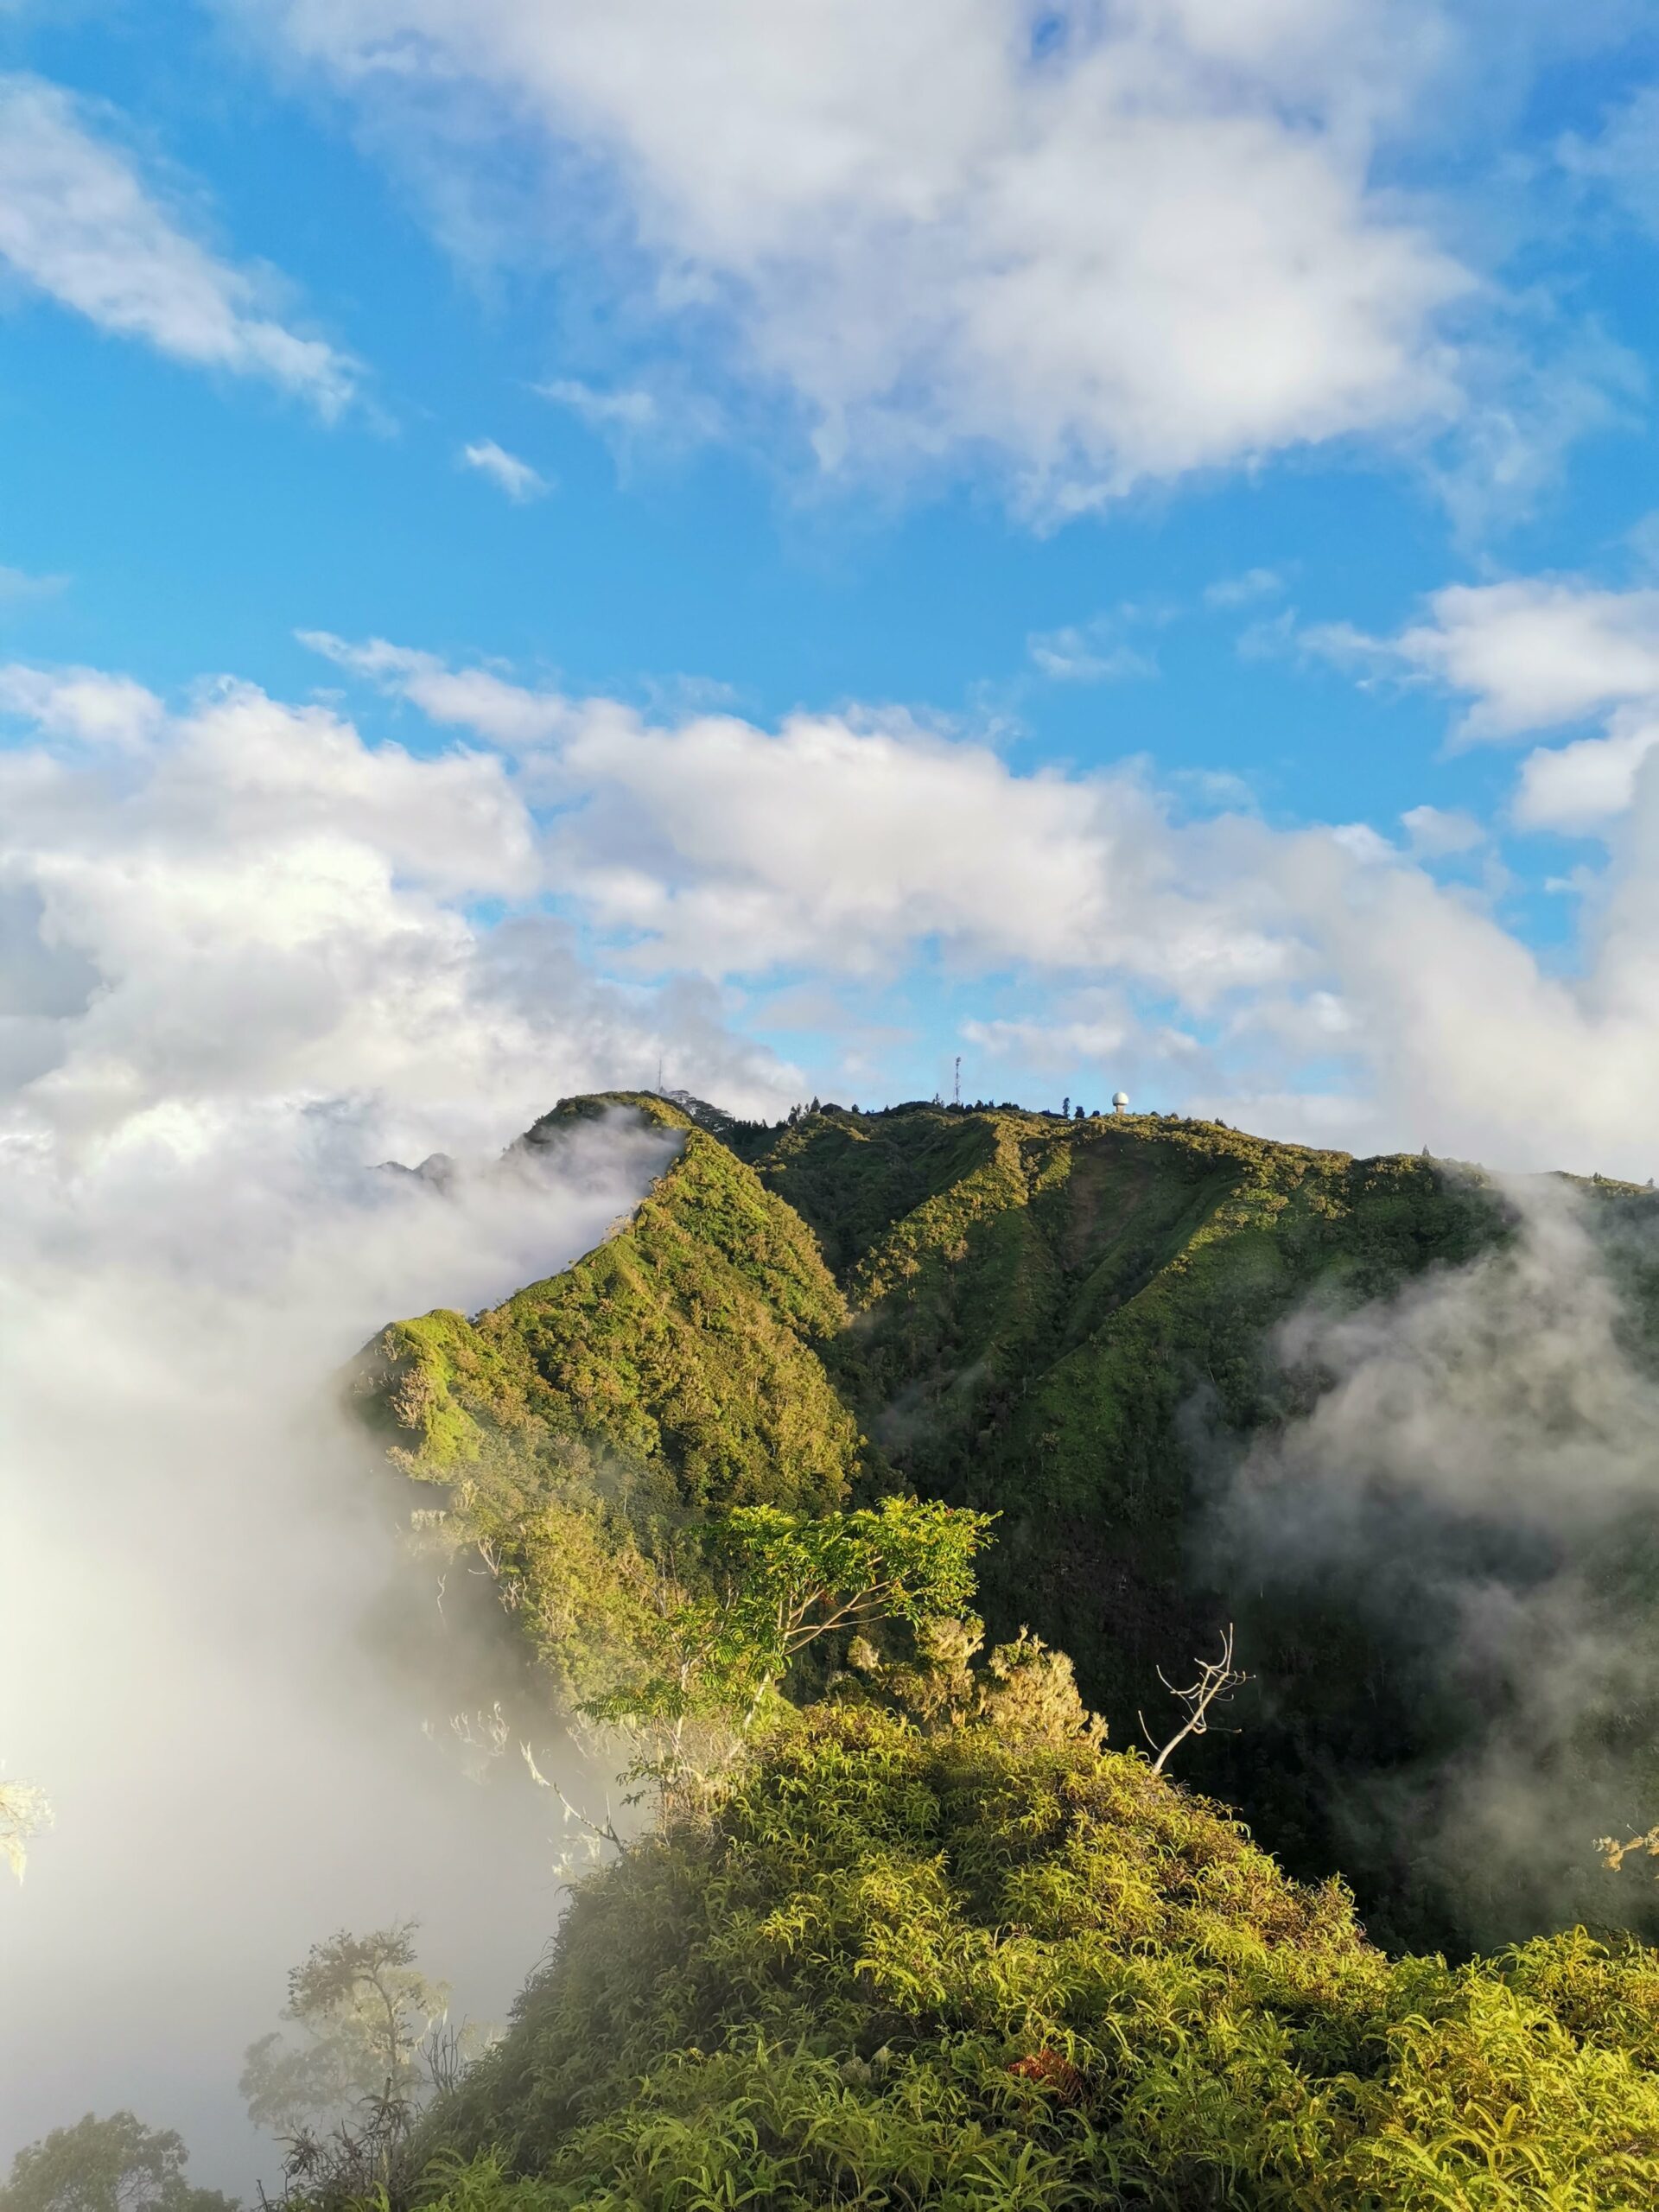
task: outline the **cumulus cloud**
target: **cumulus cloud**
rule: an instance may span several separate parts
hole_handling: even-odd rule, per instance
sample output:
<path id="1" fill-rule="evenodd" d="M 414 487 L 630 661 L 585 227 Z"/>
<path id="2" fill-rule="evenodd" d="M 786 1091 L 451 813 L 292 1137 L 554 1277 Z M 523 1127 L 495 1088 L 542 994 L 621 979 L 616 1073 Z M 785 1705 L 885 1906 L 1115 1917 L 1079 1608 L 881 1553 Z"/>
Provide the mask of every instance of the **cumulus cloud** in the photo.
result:
<path id="1" fill-rule="evenodd" d="M 551 486 L 534 467 L 510 453 L 492 439 L 464 444 L 460 455 L 463 464 L 492 480 L 515 504 L 524 504 L 546 495 Z"/>
<path id="2" fill-rule="evenodd" d="M 1659 695 L 1659 590 L 1649 588 L 1622 591 L 1599 588 L 1573 579 L 1531 578 L 1487 585 L 1446 587 L 1429 596 L 1427 620 L 1408 626 L 1392 639 L 1376 639 L 1340 625 L 1302 632 L 1303 644 L 1338 661 L 1371 665 L 1406 678 L 1431 681 L 1469 699 L 1458 734 L 1471 741 L 1498 741 L 1574 721 L 1616 702 Z"/>
<path id="3" fill-rule="evenodd" d="M 191 1098 L 200 1113 L 254 1095 L 389 1095 L 416 1122 L 469 1100 L 527 1116 L 560 1089 L 652 1079 L 661 1052 L 681 1080 L 749 1110 L 801 1096 L 799 1077 L 730 1033 L 728 1007 L 758 984 L 894 981 L 925 960 L 958 981 L 1017 979 L 1032 1001 L 1007 1016 L 1043 1029 L 1125 1018 L 1150 1081 L 1184 1096 L 1198 1078 L 1187 1039 L 1202 1039 L 1205 1092 L 1225 1113 L 1294 1134 L 1306 1100 L 1321 1140 L 1647 1175 L 1659 1043 L 1650 1014 L 1659 976 L 1659 775 L 1638 770 L 1570 957 L 1541 960 L 1470 887 L 1440 884 L 1428 868 L 1467 834 L 1457 817 L 1416 816 L 1414 856 L 1362 824 L 1279 830 L 1250 814 L 1195 811 L 1132 763 L 1089 772 L 1022 770 L 981 740 L 890 709 L 789 715 L 773 728 L 693 704 L 654 709 L 519 686 L 508 671 L 456 670 L 417 648 L 324 640 L 333 662 L 429 713 L 452 734 L 435 751 L 369 743 L 335 710 L 286 706 L 243 685 L 209 686 L 134 747 L 42 731 L 0 766 L 0 957 L 12 957 L 29 1007 L 0 1020 L 15 1126 L 99 1135 Z M 1119 994 L 1082 1009 L 1077 990 Z"/>
<path id="4" fill-rule="evenodd" d="M 162 702 L 152 692 L 130 677 L 111 675 L 85 667 L 48 670 L 22 664 L 0 664 L 0 715 L 22 720 L 54 735 L 76 737 L 88 742 L 130 747 L 138 745 L 158 728 L 162 716 Z"/>
<path id="5" fill-rule="evenodd" d="M 295 51 L 330 73 L 428 162 L 454 161 L 467 102 L 483 104 L 462 162 L 485 171 L 505 132 L 539 143 L 547 160 L 543 234 L 602 255 L 612 288 L 691 333 L 804 413 L 820 463 L 924 464 L 979 451 L 1001 454 L 1033 505 L 1052 515 L 1092 505 L 1135 485 L 1313 442 L 1452 420 L 1465 402 L 1443 316 L 1475 290 L 1471 275 L 1374 175 L 1377 149 L 1445 48 L 1438 10 L 1424 0 L 1382 24 L 1361 0 L 1287 0 L 1224 9 L 1172 0 L 1039 11 L 1003 0 L 926 0 L 896 12 L 874 0 L 779 14 L 760 0 L 723 0 L 693 16 L 665 0 L 620 13 L 590 0 L 549 13 L 521 0 L 244 0 Z M 563 378 L 554 394 L 598 419 L 619 400 Z"/>
<path id="6" fill-rule="evenodd" d="M 16 1010 L 10 966 L 0 1021 L 0 1127 L 23 1140 L 43 1128 L 94 1145 L 152 1116 L 215 1118 L 262 1096 L 392 1098 L 411 1139 L 440 1143 L 478 1122 L 524 1123 L 563 1090 L 649 1078 L 664 1052 L 681 1080 L 769 1098 L 775 1076 L 760 1055 L 732 1043 L 705 991 L 610 989 L 581 968 L 565 928 L 545 910 L 550 857 L 528 804 L 499 753 L 457 747 L 420 759 L 393 744 L 367 745 L 352 725 L 321 708 L 283 706 L 246 684 L 212 685 L 176 712 L 143 694 L 137 734 L 123 692 L 117 742 L 87 747 L 84 723 L 99 727 L 105 703 L 79 671 L 66 679 L 35 672 L 35 734 L 0 753 L 0 893 L 12 902 L 0 952 L 30 977 L 27 1011 Z M 44 960 L 67 997 L 42 1011 L 38 978 Z M 482 901 L 507 917 L 492 930 L 476 917 Z M 14 702 L 30 689 L 13 672 Z"/>
<path id="7" fill-rule="evenodd" d="M 1426 858 L 1448 857 L 1469 852 L 1484 842 L 1486 833 L 1478 821 L 1465 812 L 1423 804 L 1407 810 L 1401 817 L 1413 851 Z"/>
<path id="8" fill-rule="evenodd" d="M 902 712 L 790 716 L 773 732 L 728 714 L 692 711 L 659 722 L 612 698 L 573 699 L 515 685 L 493 671 L 454 671 L 416 649 L 315 636 L 308 643 L 433 715 L 505 744 L 537 744 L 537 790 L 559 804 L 547 830 L 561 885 L 642 964 L 695 968 L 712 976 L 765 974 L 798 961 L 854 974 L 889 969 L 925 937 L 944 939 L 960 959 L 1027 960 L 1060 969 L 1123 960 L 1157 977 L 1177 976 L 1195 997 L 1279 972 L 1281 952 L 1232 906 L 1224 911 L 1166 867 L 1162 800 L 1133 769 L 1081 784 L 1058 774 L 1018 775 L 989 747 L 939 733 Z M 1230 835 L 1224 824 L 1192 831 L 1193 843 Z"/>
<path id="9" fill-rule="evenodd" d="M 1522 763 L 1512 812 L 1521 828 L 1552 830 L 1567 833 L 1599 831 L 1633 805 L 1641 766 L 1659 743 L 1659 704 L 1621 710 L 1610 718 L 1610 734 L 1534 750 Z"/>
<path id="10" fill-rule="evenodd" d="M 1454 733 L 1462 742 L 1501 742 L 1602 715 L 1604 734 L 1533 752 L 1522 767 L 1512 816 L 1519 828 L 1575 832 L 1602 830 L 1632 804 L 1637 771 L 1659 731 L 1659 588 L 1607 589 L 1573 579 L 1531 578 L 1481 586 L 1449 586 L 1429 597 L 1427 617 L 1389 639 L 1373 638 L 1344 625 L 1300 632 L 1302 645 L 1339 663 L 1411 682 L 1432 682 L 1468 701 Z"/>
<path id="11" fill-rule="evenodd" d="M 1281 831 L 1247 814 L 1191 814 L 1132 764 L 1088 774 L 1019 771 L 988 745 L 892 711 L 790 715 L 772 730 L 728 713 L 645 714 L 622 702 L 535 692 L 489 672 L 483 725 L 540 732 L 531 767 L 550 868 L 620 971 L 701 971 L 712 983 L 800 974 L 888 978 L 919 957 L 941 957 L 956 976 L 1025 974 L 1033 992 L 1107 982 L 1136 995 L 1141 1019 L 1168 1037 L 1167 1009 L 1210 1025 L 1209 1096 L 1230 1115 L 1295 1132 L 1306 1103 L 1287 1076 L 1306 1078 L 1309 1134 L 1371 1150 L 1404 1143 L 1523 1166 L 1561 1162 L 1649 1173 L 1649 1102 L 1659 1077 L 1650 999 L 1659 976 L 1659 794 L 1637 776 L 1630 813 L 1608 829 L 1612 849 L 1573 965 L 1543 962 L 1469 890 L 1442 887 L 1425 868 L 1363 823 Z M 434 685 L 442 718 L 465 722 L 466 676 L 407 648 L 334 643 L 332 655 L 406 698 Z M 1467 831 L 1456 817 L 1421 816 L 1414 823 L 1421 858 L 1441 858 Z M 1332 1063 L 1346 1071 L 1347 1097 L 1332 1093 Z"/>
<path id="12" fill-rule="evenodd" d="M 109 333 L 146 341 L 176 360 L 276 384 L 308 400 L 325 417 L 339 414 L 357 388 L 357 370 L 347 359 L 320 339 L 302 337 L 263 309 L 263 283 L 212 253 L 144 180 L 129 155 L 111 140 L 103 117 L 35 76 L 0 74 L 0 260 L 20 279 Z"/>

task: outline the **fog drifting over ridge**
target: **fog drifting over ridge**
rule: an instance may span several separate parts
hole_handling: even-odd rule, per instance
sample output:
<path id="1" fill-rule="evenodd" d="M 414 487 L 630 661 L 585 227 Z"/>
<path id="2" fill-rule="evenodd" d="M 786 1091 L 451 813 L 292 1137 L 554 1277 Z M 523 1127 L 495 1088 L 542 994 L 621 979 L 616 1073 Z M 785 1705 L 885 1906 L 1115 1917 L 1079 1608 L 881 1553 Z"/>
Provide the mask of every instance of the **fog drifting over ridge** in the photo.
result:
<path id="1" fill-rule="evenodd" d="M 1382 1691 L 1450 1745 L 1354 1788 L 1346 1811 L 1350 1844 L 1365 1857 L 1385 1835 L 1457 1902 L 1477 1941 L 1489 1948 L 1580 1919 L 1652 1929 L 1656 1897 L 1644 1866 L 1614 1879 L 1601 1868 L 1597 1838 L 1645 1830 L 1659 1807 L 1652 1744 L 1659 1707 L 1659 1660 L 1644 1561 L 1659 1479 L 1659 1384 L 1647 1319 L 1659 1278 L 1659 1200 L 1604 1217 L 1569 1184 L 1545 1178 L 1505 1179 L 1492 1192 L 1513 1233 L 1466 1265 L 1432 1267 L 1395 1294 L 1345 1311 L 1317 1296 L 1277 1332 L 1277 1354 L 1309 1400 L 1282 1428 L 1258 1435 L 1232 1472 L 1212 1534 L 1239 1587 L 1314 1596 L 1315 1610 L 1345 1609 L 1382 1656 Z"/>
<path id="2" fill-rule="evenodd" d="M 185 2135 L 194 2180 L 245 2193 L 273 2156 L 246 2123 L 236 2088 L 245 2045 L 276 2024 L 288 1968 L 334 1929 L 419 1916 L 423 1961 L 454 1982 L 455 2013 L 499 2020 L 556 1924 L 559 1906 L 549 1806 L 510 1762 L 481 1786 L 421 1732 L 434 1691 L 391 1666 L 368 1629 L 397 1559 L 398 1504 L 372 1477 L 373 1457 L 331 1403 L 334 1370 L 380 1324 L 439 1304 L 474 1309 L 569 1263 L 639 1198 L 677 1141 L 624 1122 L 582 1128 L 556 1156 L 464 1169 L 448 1189 L 378 1171 L 373 1114 L 269 1108 L 175 1148 L 152 1141 L 76 1170 L 31 1147 L 0 1151 L 7 1255 L 0 1266 L 0 1739 L 8 1773 L 48 1789 L 58 1823 L 34 1846 L 25 1887 L 0 1892 L 8 2005 L 0 2067 L 0 2162 L 53 2126 L 122 2106 Z M 474 1680 L 475 1655 L 457 1649 L 457 1679 Z"/>

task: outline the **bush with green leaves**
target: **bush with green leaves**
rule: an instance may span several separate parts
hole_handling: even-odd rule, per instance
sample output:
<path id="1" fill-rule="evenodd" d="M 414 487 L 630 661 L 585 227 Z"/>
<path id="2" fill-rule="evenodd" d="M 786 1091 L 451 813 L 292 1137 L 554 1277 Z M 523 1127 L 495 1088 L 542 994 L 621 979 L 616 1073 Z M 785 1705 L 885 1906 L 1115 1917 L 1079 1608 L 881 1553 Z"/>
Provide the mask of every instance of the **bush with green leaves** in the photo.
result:
<path id="1" fill-rule="evenodd" d="M 1074 1698 L 1052 1697 L 929 1727 L 863 1702 L 823 1705 L 775 1728 L 709 1822 L 659 1833 L 580 1888 L 549 1967 L 529 1985 L 509 2037 L 434 2111 L 425 2142 L 431 2212 L 702 2212 L 747 2204 L 777 2212 L 886 2207 L 1042 2212 L 1077 2205 L 1303 2212 L 1646 2212 L 1659 2197 L 1659 1961 L 1642 1948 L 1609 1951 L 1580 1934 L 1535 1942 L 1492 1962 L 1392 1961 L 1366 1942 L 1341 1885 L 1298 1886 L 1230 1820 L 1128 1754 L 1103 1751 Z"/>

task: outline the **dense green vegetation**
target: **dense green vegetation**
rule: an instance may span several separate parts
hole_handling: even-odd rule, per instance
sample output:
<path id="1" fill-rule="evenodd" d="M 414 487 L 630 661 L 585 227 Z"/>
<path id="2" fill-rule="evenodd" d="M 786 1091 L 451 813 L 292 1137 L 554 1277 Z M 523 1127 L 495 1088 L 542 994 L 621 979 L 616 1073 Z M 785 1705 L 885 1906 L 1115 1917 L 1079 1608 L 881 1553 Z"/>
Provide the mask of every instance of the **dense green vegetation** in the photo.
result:
<path id="1" fill-rule="evenodd" d="M 866 1705 L 822 1706 L 776 1732 L 709 1822 L 657 1835 L 580 1889 L 550 1965 L 527 1987 L 512 2032 L 428 2123 L 428 2189 L 452 2212 L 707 2212 L 707 2208 L 1143 2206 L 1585 2212 L 1649 2206 L 1659 2190 L 1659 1961 L 1569 1936 L 1529 1944 L 1492 1965 L 1389 1961 L 1363 1940 L 1341 1886 L 1298 1887 L 1229 1820 L 1154 1774 L 1141 1757 L 1102 1750 L 1072 1699 L 993 1696 L 979 1719 L 933 1730 Z"/>
<path id="2" fill-rule="evenodd" d="M 697 1571 L 688 1529 L 750 1503 L 810 1512 L 904 1489 L 999 1516 L 981 1601 L 997 1636 L 1028 1624 L 1072 1655 L 1086 1695 L 1125 1738 L 1163 1697 L 1157 1670 L 1184 1671 L 1230 1618 L 1254 1682 L 1238 1706 L 1239 1729 L 1191 1745 L 1183 1770 L 1238 1808 L 1298 1875 L 1348 1874 L 1373 1929 L 1395 1943 L 1465 1943 L 1471 1929 L 1391 1825 L 1344 1823 L 1355 1792 L 1443 1767 L 1485 1720 L 1437 1663 L 1446 1620 L 1380 1575 L 1264 1581 L 1217 1548 L 1206 1502 L 1244 1446 L 1306 1408 L 1313 1385 L 1274 1356 L 1274 1325 L 1310 1301 L 1352 1308 L 1501 1243 L 1511 1231 L 1505 1201 L 1478 1173 L 1410 1155 L 1363 1160 L 1172 1117 L 1084 1118 L 921 1104 L 872 1115 L 826 1107 L 770 1129 L 632 1095 L 563 1103 L 526 1141 L 544 1145 L 605 1110 L 635 1110 L 683 1133 L 683 1148 L 632 1221 L 576 1265 L 474 1319 L 442 1313 L 388 1330 L 366 1355 L 357 1382 L 399 1465 L 442 1491 L 442 1539 L 479 1544 L 528 1641 L 574 1701 L 612 1693 L 672 1589 Z M 1433 1528 L 1424 1536 L 1487 1571 L 1488 1531 Z M 1648 1194 L 1597 1185 L 1604 1212 L 1649 1207 Z M 1649 1548 L 1620 1542 L 1619 1573 L 1643 1573 Z M 1640 1733 L 1645 1707 L 1619 1724 Z"/>

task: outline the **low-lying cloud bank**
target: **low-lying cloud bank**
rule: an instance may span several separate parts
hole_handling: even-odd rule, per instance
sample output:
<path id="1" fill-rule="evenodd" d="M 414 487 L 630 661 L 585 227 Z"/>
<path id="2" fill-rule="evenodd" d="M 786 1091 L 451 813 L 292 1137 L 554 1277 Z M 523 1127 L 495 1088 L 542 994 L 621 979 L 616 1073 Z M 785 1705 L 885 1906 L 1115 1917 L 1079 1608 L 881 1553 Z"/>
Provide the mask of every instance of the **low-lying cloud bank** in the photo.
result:
<path id="1" fill-rule="evenodd" d="M 447 1713 L 488 1694 L 493 1657 L 452 1591 L 440 1620 L 429 1578 L 398 1587 L 398 1644 L 423 1650 L 420 1668 L 392 1656 L 383 1614 L 407 1514 L 332 1401 L 334 1372 L 382 1322 L 438 1304 L 476 1307 L 566 1264 L 640 1197 L 674 1141 L 634 1126 L 588 1127 L 556 1154 L 458 1170 L 443 1185 L 377 1168 L 385 1132 L 367 1111 L 263 1106 L 173 1143 L 158 1126 L 79 1165 L 34 1144 L 0 1149 L 0 1206 L 8 1224 L 0 1281 L 0 1741 L 9 1771 L 48 1789 L 58 1824 L 35 1844 L 24 1890 L 3 1895 L 7 1995 L 0 2080 L 0 2160 L 51 2126 L 122 2105 L 187 2137 L 195 2178 L 243 2192 L 273 2161 L 243 2116 L 236 2083 L 245 2045 L 275 2024 L 289 1968 L 332 1931 L 419 1916 L 423 1961 L 454 1981 L 456 2012 L 498 2020 L 556 1923 L 558 1853 L 547 1804 L 511 1762 L 480 1786 L 445 1745 Z"/>
<path id="2" fill-rule="evenodd" d="M 1477 1940 L 1491 1946 L 1576 1919 L 1653 1925 L 1652 1885 L 1635 1869 L 1616 1882 L 1599 1866 L 1597 1838 L 1647 1829 L 1659 1816 L 1659 1767 L 1651 1751 L 1659 1713 L 1659 1618 L 1653 1599 L 1650 1527 L 1659 1478 L 1659 1382 L 1651 1324 L 1659 1263 L 1659 1201 L 1598 1206 L 1548 1181 L 1511 1184 L 1501 1194 L 1512 1233 L 1468 1266 L 1433 1270 L 1395 1297 L 1346 1313 L 1311 1307 L 1282 1331 L 1278 1349 L 1310 1409 L 1248 1452 L 1221 1507 L 1222 1548 L 1238 1586 L 1346 1618 L 1350 1674 L 1370 1649 L 1375 1679 L 1348 1681 L 1356 1738 L 1370 1742 L 1381 1704 L 1421 1751 L 1354 1789 L 1344 1806 L 1351 1861 L 1374 1866 L 1391 1855 L 1419 1891 L 1446 1894 Z"/>

